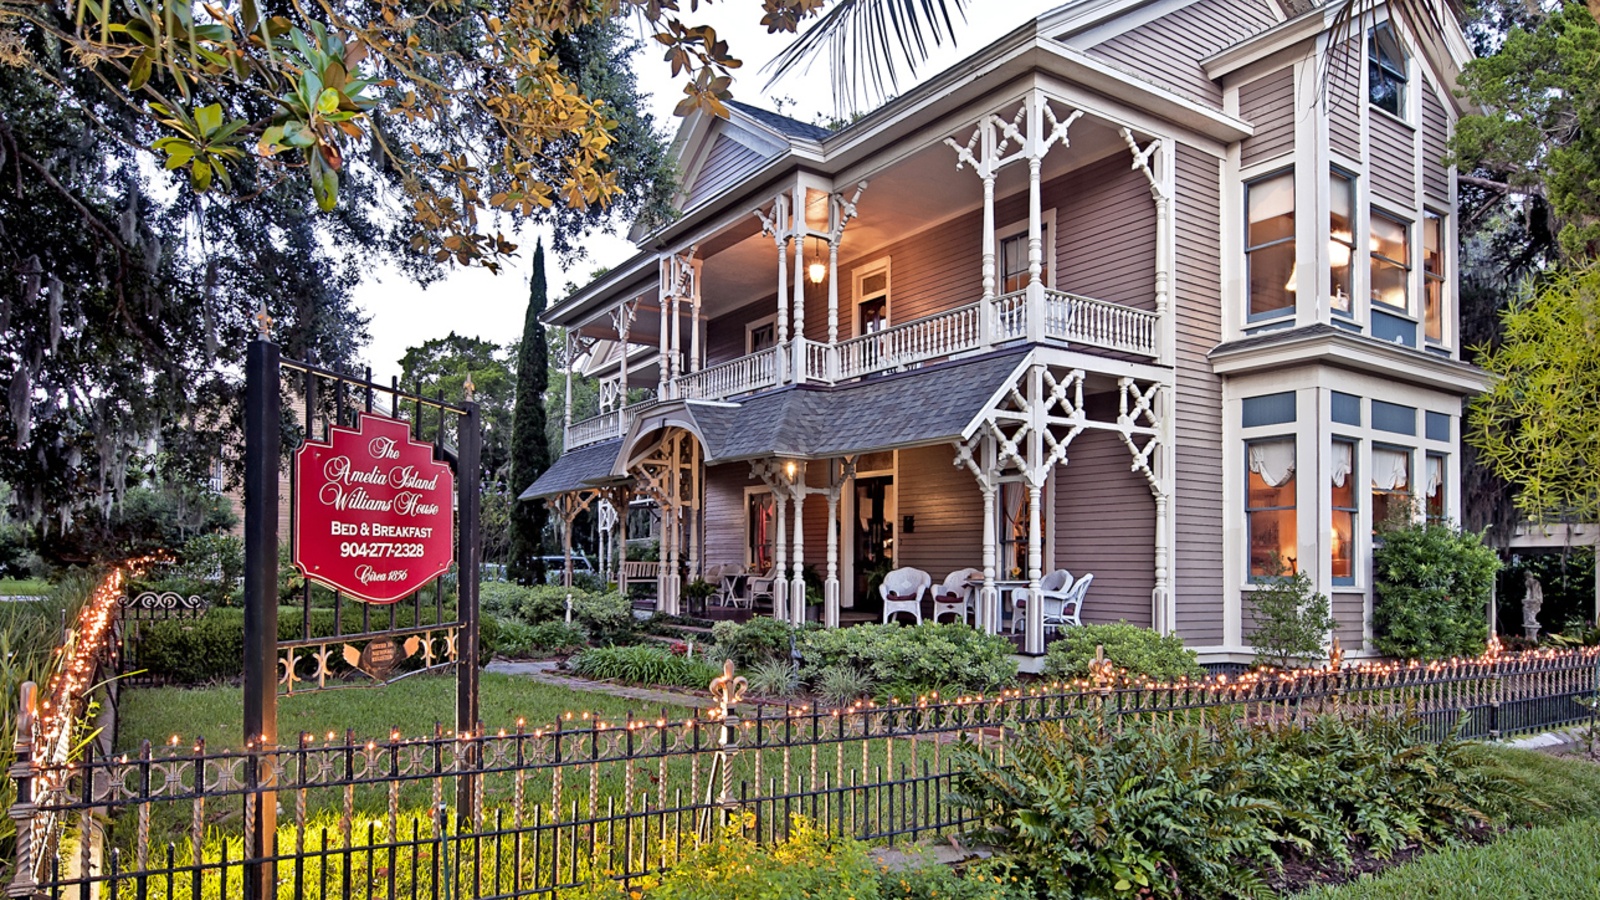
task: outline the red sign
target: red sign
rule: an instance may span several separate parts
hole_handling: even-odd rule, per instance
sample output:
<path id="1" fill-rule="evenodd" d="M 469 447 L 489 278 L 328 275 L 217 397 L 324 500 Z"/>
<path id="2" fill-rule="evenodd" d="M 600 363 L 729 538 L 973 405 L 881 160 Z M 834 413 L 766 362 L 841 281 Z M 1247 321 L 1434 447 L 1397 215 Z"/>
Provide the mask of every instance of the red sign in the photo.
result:
<path id="1" fill-rule="evenodd" d="M 394 603 L 447 571 L 453 560 L 452 474 L 446 464 L 434 460 L 430 444 L 411 441 L 408 423 L 363 412 L 357 430 L 335 427 L 330 443 L 307 442 L 296 452 L 296 471 L 294 563 L 309 580 L 371 603 Z"/>

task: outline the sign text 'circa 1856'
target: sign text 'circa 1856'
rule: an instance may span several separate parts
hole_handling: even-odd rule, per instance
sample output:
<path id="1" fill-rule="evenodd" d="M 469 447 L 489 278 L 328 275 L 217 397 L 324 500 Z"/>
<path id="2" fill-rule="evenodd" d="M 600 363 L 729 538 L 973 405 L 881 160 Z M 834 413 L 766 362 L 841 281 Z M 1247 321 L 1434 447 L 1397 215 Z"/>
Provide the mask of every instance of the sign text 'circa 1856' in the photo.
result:
<path id="1" fill-rule="evenodd" d="M 329 443 L 308 441 L 296 452 L 296 469 L 294 562 L 307 579 L 372 603 L 392 603 L 404 598 L 447 571 L 453 560 L 452 475 L 447 465 L 434 460 L 431 445 L 411 440 L 408 423 L 364 412 L 357 429 L 333 428 Z"/>

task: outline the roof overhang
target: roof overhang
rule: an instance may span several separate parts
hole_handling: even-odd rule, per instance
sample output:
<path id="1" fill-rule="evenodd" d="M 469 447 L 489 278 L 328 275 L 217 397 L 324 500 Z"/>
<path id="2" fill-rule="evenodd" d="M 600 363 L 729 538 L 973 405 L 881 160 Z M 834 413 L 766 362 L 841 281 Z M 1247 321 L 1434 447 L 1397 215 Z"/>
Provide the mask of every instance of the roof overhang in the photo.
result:
<path id="1" fill-rule="evenodd" d="M 1316 325 L 1219 345 L 1208 354 L 1214 370 L 1221 375 L 1250 374 L 1319 363 L 1384 377 L 1389 379 L 1466 397 L 1482 392 L 1492 383 L 1490 374 L 1477 367 L 1430 353 L 1380 341 L 1327 325 Z"/>

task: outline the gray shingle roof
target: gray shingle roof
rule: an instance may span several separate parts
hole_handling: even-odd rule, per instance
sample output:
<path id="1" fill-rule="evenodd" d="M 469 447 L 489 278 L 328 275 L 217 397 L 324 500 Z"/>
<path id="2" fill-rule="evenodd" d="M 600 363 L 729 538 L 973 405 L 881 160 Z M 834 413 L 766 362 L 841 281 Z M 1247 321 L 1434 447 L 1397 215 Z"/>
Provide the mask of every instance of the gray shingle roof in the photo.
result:
<path id="1" fill-rule="evenodd" d="M 622 440 L 617 439 L 578 448 L 565 453 L 517 497 L 521 500 L 538 499 L 576 490 L 611 478 L 611 471 L 621 449 Z"/>
<path id="2" fill-rule="evenodd" d="M 811 140 L 821 140 L 832 134 L 828 129 L 791 118 L 778 113 L 736 101 L 726 101 L 726 105 L 736 109 L 787 136 Z"/>
<path id="3" fill-rule="evenodd" d="M 703 439 L 707 464 L 775 457 L 826 458 L 944 442 L 956 439 L 996 392 L 1006 385 L 1029 352 L 1023 348 L 866 380 L 838 387 L 802 386 L 779 389 L 735 404 L 690 402 L 661 404 L 646 415 L 690 419 Z M 609 441 L 568 452 L 521 495 L 520 499 L 545 497 L 611 480 L 622 442 Z"/>

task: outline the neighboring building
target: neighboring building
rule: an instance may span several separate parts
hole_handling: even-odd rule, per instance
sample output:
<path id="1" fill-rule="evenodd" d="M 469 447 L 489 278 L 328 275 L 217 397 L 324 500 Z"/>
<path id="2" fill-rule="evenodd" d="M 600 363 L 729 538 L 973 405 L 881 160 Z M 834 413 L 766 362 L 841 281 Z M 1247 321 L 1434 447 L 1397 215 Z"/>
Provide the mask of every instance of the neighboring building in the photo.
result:
<path id="1" fill-rule="evenodd" d="M 826 623 L 881 605 L 863 589 L 873 568 L 915 565 L 935 577 L 971 565 L 997 590 L 1060 568 L 1095 574 L 1084 621 L 1126 621 L 1180 634 L 1209 661 L 1248 659 L 1252 592 L 1277 555 L 1331 596 L 1343 645 L 1358 655 L 1370 641 L 1372 525 L 1392 509 L 1456 518 L 1461 400 L 1483 388 L 1484 374 L 1458 360 L 1456 174 L 1440 161 L 1462 103 L 1449 89 L 1470 53 L 1446 4 L 1435 5 L 1445 25 L 1387 20 L 1384 7 L 1337 35 L 1334 10 L 1286 0 L 1085 0 L 1047 14 L 842 130 L 831 132 L 737 103 L 727 119 L 691 116 L 673 145 L 683 176 L 679 220 L 636 241 L 643 250 L 546 313 L 589 349 L 607 407 L 597 418 L 568 424 L 566 454 L 522 496 L 569 501 L 590 491 L 650 496 L 665 509 L 662 559 L 783 568 L 777 614 L 801 615 L 799 570 L 814 564 L 827 581 Z M 1040 603 L 1029 603 L 1024 652 L 1043 650 Z M 662 581 L 661 608 L 677 609 L 676 578 Z M 638 387 L 653 388 L 653 400 L 626 403 Z M 996 627 L 994 598 L 977 622 Z"/>

